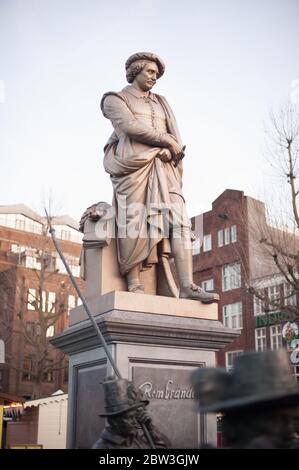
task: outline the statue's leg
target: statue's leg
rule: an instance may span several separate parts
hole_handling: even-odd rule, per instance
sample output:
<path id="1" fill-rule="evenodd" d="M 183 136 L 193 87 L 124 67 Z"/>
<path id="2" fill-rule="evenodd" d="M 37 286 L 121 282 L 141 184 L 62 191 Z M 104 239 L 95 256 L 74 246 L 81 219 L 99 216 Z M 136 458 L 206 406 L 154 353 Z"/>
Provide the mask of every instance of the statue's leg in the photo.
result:
<path id="1" fill-rule="evenodd" d="M 140 274 L 141 264 L 138 264 L 129 271 L 126 276 L 127 281 L 128 289 L 129 292 L 140 293 L 144 293 L 144 288 L 140 280 Z"/>
<path id="2" fill-rule="evenodd" d="M 173 195 L 172 199 L 171 224 L 171 246 L 180 287 L 180 298 L 186 298 L 199 300 L 205 303 L 210 303 L 219 300 L 219 296 L 216 294 L 204 291 L 205 290 L 198 286 L 193 281 L 192 245 L 191 242 L 191 231 L 185 208 L 183 199 L 177 195 Z"/>

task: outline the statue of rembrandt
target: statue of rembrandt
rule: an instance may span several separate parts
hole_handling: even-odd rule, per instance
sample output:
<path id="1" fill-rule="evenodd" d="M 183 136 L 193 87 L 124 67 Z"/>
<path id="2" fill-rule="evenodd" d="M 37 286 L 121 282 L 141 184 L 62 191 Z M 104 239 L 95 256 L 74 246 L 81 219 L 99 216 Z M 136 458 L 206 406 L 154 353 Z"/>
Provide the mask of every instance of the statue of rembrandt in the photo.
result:
<path id="1" fill-rule="evenodd" d="M 159 262 L 163 257 L 171 255 L 174 259 L 179 285 L 179 298 L 197 299 L 207 304 L 218 300 L 218 295 L 205 291 L 193 282 L 191 239 L 191 231 L 182 190 L 182 181 L 184 149 L 174 115 L 166 99 L 162 96 L 151 92 L 152 88 L 165 71 L 165 64 L 155 53 L 139 52 L 130 56 L 126 62 L 126 76 L 129 84 L 122 91 L 105 93 L 101 101 L 101 107 L 103 114 L 112 124 L 114 131 L 104 148 L 104 168 L 110 175 L 114 191 L 114 207 L 116 216 L 118 261 L 121 274 L 126 277 L 128 292 L 143 293 L 144 289 L 140 279 L 140 272 Z"/>

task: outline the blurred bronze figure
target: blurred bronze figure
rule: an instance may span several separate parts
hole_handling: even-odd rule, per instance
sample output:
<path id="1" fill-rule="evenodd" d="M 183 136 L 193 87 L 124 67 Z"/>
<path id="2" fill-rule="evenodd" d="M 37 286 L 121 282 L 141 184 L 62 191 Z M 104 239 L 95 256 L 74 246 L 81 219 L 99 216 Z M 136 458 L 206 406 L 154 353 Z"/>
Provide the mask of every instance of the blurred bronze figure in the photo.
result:
<path id="1" fill-rule="evenodd" d="M 203 412 L 223 412 L 223 436 L 228 448 L 253 449 L 257 448 L 268 449 L 276 449 L 299 448 L 296 436 L 296 420 L 298 420 L 299 388 L 291 374 L 288 354 L 285 349 L 274 351 L 268 351 L 259 353 L 251 352 L 238 356 L 235 360 L 232 374 L 221 368 L 198 369 L 193 375 L 192 379 L 199 401 L 199 409 Z"/>
<path id="2" fill-rule="evenodd" d="M 126 63 L 126 74 L 129 85 L 119 92 L 108 92 L 102 97 L 101 108 L 104 116 L 111 121 L 114 131 L 105 147 L 104 168 L 110 175 L 114 191 L 114 206 L 116 214 L 118 259 L 121 274 L 126 276 L 128 291 L 142 294 L 145 291 L 140 279 L 140 271 L 149 268 L 160 260 L 164 268 L 168 285 L 174 296 L 199 300 L 206 303 L 217 301 L 219 295 L 207 292 L 193 282 L 190 222 L 187 215 L 182 189 L 182 160 L 185 148 L 182 143 L 174 114 L 165 98 L 150 91 L 158 79 L 163 75 L 165 68 L 163 61 L 155 54 L 147 52 L 138 52 L 129 57 Z M 179 295 L 170 271 L 165 265 L 170 254 L 173 256 L 180 288 Z"/>
<path id="3" fill-rule="evenodd" d="M 113 377 L 107 377 L 103 383 L 104 388 L 105 406 L 105 412 L 100 415 L 107 418 L 107 424 L 102 433 L 101 437 L 93 446 L 94 449 L 127 449 L 150 448 L 148 441 L 141 426 L 142 422 L 146 425 L 156 448 L 171 448 L 170 441 L 154 426 L 150 417 L 144 408 L 149 404 L 148 400 L 143 398 L 141 391 L 136 391 L 132 382 L 124 379 L 117 379 Z"/>

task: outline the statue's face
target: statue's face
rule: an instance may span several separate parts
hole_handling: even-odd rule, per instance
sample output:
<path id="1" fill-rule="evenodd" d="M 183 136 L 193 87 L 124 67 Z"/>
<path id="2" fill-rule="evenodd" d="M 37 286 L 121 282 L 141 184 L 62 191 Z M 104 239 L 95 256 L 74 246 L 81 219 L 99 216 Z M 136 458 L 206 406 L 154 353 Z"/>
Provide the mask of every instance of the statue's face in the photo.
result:
<path id="1" fill-rule="evenodd" d="M 117 428 L 119 434 L 126 436 L 132 434 L 135 430 L 137 426 L 136 417 L 136 410 L 130 410 L 117 416 L 114 416 L 113 419 L 109 418 L 109 423 L 113 425 L 112 426 Z"/>
<path id="2" fill-rule="evenodd" d="M 149 91 L 155 85 L 159 71 L 157 64 L 154 62 L 147 62 L 142 71 L 136 76 L 132 84 L 136 84 L 142 91 Z"/>

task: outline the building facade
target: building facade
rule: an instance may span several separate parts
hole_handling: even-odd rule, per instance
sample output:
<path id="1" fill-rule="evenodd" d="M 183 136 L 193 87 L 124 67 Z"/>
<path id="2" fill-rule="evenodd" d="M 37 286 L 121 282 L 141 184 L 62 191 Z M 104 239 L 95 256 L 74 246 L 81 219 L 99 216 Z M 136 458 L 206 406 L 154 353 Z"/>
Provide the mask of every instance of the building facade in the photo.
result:
<path id="1" fill-rule="evenodd" d="M 247 350 L 255 350 L 276 349 L 282 347 L 291 348 L 282 338 L 282 328 L 287 321 L 294 322 L 297 317 L 297 292 L 291 292 L 290 287 L 277 267 L 260 242 L 262 233 L 270 232 L 277 238 L 280 234 L 278 229 L 270 226 L 267 220 L 264 203 L 244 195 L 243 191 L 231 190 L 226 190 L 213 202 L 211 210 L 199 216 L 192 218 L 192 228 L 197 238 L 193 243 L 193 269 L 195 282 L 207 290 L 214 291 L 220 294 L 219 311 L 219 318 L 226 326 L 238 330 L 240 335 L 234 342 L 218 353 L 218 364 L 231 370 L 235 356 Z M 294 373 L 298 378 L 299 367 L 293 363 Z"/>
<path id="2" fill-rule="evenodd" d="M 48 339 L 64 330 L 68 325 L 68 311 L 79 303 L 67 274 L 46 228 L 46 219 L 20 203 L 20 205 L 0 206 L 0 337 L 5 341 L 5 363 L 0 365 L 0 391 L 10 393 L 27 399 L 50 395 L 59 389 L 67 393 L 68 373 L 67 358 L 63 357 L 60 351 L 49 344 Z M 51 219 L 53 226 L 63 252 L 75 277 L 79 278 L 80 273 L 79 263 L 82 235 L 78 229 L 78 224 L 67 215 Z M 79 283 L 82 287 L 82 281 L 78 278 Z"/>

